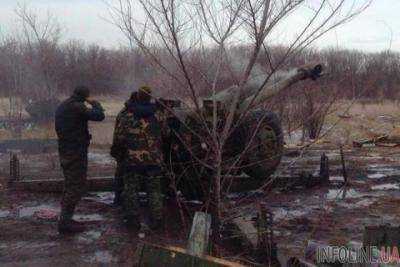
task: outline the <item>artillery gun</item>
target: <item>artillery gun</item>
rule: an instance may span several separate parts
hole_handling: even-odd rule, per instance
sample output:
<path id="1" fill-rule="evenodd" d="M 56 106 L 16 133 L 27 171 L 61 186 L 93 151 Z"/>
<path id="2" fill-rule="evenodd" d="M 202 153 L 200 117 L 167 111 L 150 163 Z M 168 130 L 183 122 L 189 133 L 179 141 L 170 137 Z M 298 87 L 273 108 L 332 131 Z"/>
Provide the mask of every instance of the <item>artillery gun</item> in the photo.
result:
<path id="1" fill-rule="evenodd" d="M 47 99 L 36 101 L 32 101 L 27 105 L 25 109 L 30 116 L 33 122 L 43 122 L 50 121 L 54 119 L 54 115 L 57 108 L 61 102 L 58 99 L 54 98 L 49 98 L 51 99 Z"/>
<path id="2" fill-rule="evenodd" d="M 164 152 L 167 166 L 178 177 L 182 177 L 178 186 L 185 196 L 202 196 L 198 189 L 202 188 L 207 191 L 209 183 L 204 187 L 204 181 L 209 181 L 210 173 L 199 162 L 203 160 L 212 165 L 214 159 L 208 156 L 213 152 L 208 142 L 212 136 L 210 129 L 217 124 L 219 134 L 224 127 L 226 115 L 232 104 L 236 99 L 237 107 L 233 122 L 234 128 L 227 137 L 222 157 L 223 164 L 230 166 L 235 162 L 235 168 L 226 175 L 244 173 L 249 177 L 246 184 L 252 184 L 246 189 L 257 188 L 266 181 L 275 171 L 280 164 L 284 146 L 283 132 L 280 120 L 276 114 L 263 108 L 258 108 L 266 101 L 281 92 L 286 90 L 299 81 L 309 79 L 316 80 L 322 74 L 322 66 L 318 64 L 293 69 L 287 72 L 280 72 L 270 78 L 268 83 L 263 86 L 248 87 L 241 91 L 239 87 L 233 86 L 203 100 L 203 105 L 200 112 L 189 112 L 179 109 L 175 101 L 166 101 L 167 105 L 173 110 L 173 114 L 184 114 L 179 118 L 169 118 L 169 124 L 172 131 L 165 143 Z M 213 115 L 217 111 L 218 122 L 216 123 Z"/>

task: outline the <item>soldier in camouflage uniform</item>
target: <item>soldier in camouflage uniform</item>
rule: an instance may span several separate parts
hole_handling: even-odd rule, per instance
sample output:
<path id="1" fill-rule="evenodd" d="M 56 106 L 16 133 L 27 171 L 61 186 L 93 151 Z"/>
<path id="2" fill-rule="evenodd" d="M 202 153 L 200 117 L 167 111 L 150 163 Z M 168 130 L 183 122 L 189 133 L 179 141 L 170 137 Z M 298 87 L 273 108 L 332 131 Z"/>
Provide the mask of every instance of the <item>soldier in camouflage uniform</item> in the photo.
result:
<path id="1" fill-rule="evenodd" d="M 127 108 L 127 113 L 121 117 L 118 127 L 115 131 L 116 137 L 115 144 L 122 150 L 118 152 L 125 155 L 124 162 L 124 177 L 123 206 L 126 220 L 129 226 L 138 229 L 140 225 L 139 214 L 139 192 L 141 185 L 141 181 L 145 184 L 149 201 L 151 228 L 155 229 L 161 226 L 162 212 L 162 205 L 163 201 L 161 191 L 161 184 L 163 155 L 161 150 L 162 122 L 157 113 L 157 105 L 150 103 L 151 95 L 151 88 L 142 86 L 139 90 L 136 103 L 131 103 Z"/>
<path id="2" fill-rule="evenodd" d="M 55 118 L 55 127 L 58 139 L 60 163 L 62 168 L 65 179 L 64 191 L 61 203 L 61 212 L 58 227 L 60 233 L 80 232 L 84 230 L 81 224 L 72 219 L 74 212 L 76 206 L 80 200 L 82 195 L 85 191 L 87 171 L 87 158 L 88 148 L 91 137 L 88 130 L 88 121 L 101 121 L 105 119 L 104 111 L 100 103 L 96 101 L 88 99 L 90 93 L 88 88 L 81 86 L 75 89 L 72 96 L 60 104 L 56 111 Z M 91 105 L 91 108 L 86 107 L 85 102 Z"/>
<path id="3" fill-rule="evenodd" d="M 124 184 L 123 186 L 124 166 L 125 150 L 122 143 L 118 143 L 118 136 L 121 136 L 120 129 L 121 120 L 128 112 L 128 107 L 136 103 L 137 95 L 137 91 L 131 94 L 129 101 L 128 99 L 125 104 L 122 110 L 118 114 L 116 118 L 115 128 L 114 129 L 113 142 L 111 148 L 110 155 L 116 160 L 117 164 L 114 181 L 114 189 L 115 195 L 114 200 L 114 204 L 118 206 L 122 204 L 122 195 Z"/>

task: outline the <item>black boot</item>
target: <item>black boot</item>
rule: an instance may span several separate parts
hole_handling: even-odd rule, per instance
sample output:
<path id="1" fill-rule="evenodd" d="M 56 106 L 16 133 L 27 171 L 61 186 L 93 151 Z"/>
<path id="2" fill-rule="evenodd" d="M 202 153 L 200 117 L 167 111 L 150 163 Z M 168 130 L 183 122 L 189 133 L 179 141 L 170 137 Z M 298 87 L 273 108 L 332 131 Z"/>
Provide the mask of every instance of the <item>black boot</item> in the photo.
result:
<path id="1" fill-rule="evenodd" d="M 131 230 L 135 231 L 140 230 L 141 226 L 140 221 L 136 218 L 126 217 L 125 220 L 124 219 L 126 225 L 129 230 Z"/>
<path id="2" fill-rule="evenodd" d="M 116 174 L 113 187 L 114 187 L 114 200 L 113 202 L 114 206 L 122 206 L 123 202 L 122 196 L 123 192 L 123 179 Z"/>
<path id="3" fill-rule="evenodd" d="M 162 220 L 160 219 L 150 219 L 150 221 L 149 228 L 154 231 L 162 229 L 164 225 Z"/>
<path id="4" fill-rule="evenodd" d="M 61 212 L 60 217 L 58 223 L 58 232 L 61 234 L 68 234 L 79 233 L 85 231 L 84 223 L 76 221 L 72 219 L 74 212 L 74 206 L 63 206 Z"/>
<path id="5" fill-rule="evenodd" d="M 113 205 L 116 207 L 122 207 L 123 203 L 123 200 L 121 192 L 115 192 L 115 196 L 113 201 Z"/>
<path id="6" fill-rule="evenodd" d="M 58 224 L 58 232 L 61 234 L 69 234 L 80 233 L 85 231 L 85 228 L 83 224 L 82 223 L 71 220 L 68 221 L 60 220 Z"/>

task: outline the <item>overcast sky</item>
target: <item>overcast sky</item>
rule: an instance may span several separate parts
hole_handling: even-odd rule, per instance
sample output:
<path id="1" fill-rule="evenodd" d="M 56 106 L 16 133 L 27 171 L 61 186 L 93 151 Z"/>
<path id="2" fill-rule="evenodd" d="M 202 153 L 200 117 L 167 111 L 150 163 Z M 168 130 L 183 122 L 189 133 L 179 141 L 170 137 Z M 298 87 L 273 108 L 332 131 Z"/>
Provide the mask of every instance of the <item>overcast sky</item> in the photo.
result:
<path id="1" fill-rule="evenodd" d="M 328 35 L 321 39 L 315 46 L 320 47 L 325 47 L 330 46 L 368 51 L 379 51 L 389 49 L 395 50 L 400 52 L 400 0 L 375 0 L 371 7 L 358 17 L 347 24 L 333 31 Z M 63 40 L 74 39 L 82 40 L 88 43 L 96 43 L 103 46 L 112 47 L 126 44 L 126 40 L 115 27 L 104 20 L 103 18 L 108 16 L 107 8 L 102 0 L 26 0 L 30 8 L 35 9 L 39 13 L 45 14 L 48 9 L 57 16 L 64 29 L 63 36 Z M 3 34 L 12 32 L 16 27 L 16 19 L 14 11 L 18 1 L 14 0 L 0 0 L 0 29 Z"/>

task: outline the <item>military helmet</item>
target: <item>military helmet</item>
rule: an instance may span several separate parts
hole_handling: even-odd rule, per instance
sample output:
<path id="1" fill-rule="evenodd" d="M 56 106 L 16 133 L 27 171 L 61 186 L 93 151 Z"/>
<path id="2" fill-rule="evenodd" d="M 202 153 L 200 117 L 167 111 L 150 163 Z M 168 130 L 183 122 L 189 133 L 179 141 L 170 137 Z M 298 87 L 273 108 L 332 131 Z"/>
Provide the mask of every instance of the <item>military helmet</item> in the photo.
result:
<path id="1" fill-rule="evenodd" d="M 144 85 L 146 86 L 141 86 L 139 89 L 139 93 L 143 93 L 149 95 L 151 95 L 152 91 L 151 87 Z"/>
<path id="2" fill-rule="evenodd" d="M 150 101 L 152 92 L 151 87 L 147 86 L 141 86 L 138 91 L 137 97 L 139 102 L 148 102 Z"/>

